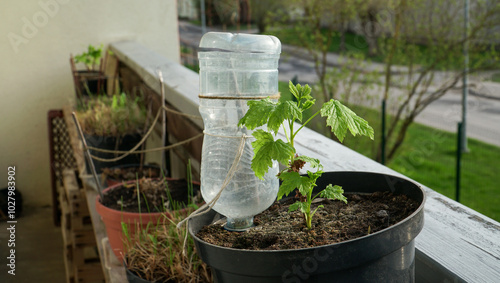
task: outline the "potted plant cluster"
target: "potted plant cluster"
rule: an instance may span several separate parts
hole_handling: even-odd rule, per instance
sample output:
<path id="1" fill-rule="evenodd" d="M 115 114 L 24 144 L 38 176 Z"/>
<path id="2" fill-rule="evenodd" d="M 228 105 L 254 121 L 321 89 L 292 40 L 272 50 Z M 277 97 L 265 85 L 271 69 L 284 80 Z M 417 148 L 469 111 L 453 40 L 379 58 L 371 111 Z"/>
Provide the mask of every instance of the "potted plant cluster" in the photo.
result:
<path id="1" fill-rule="evenodd" d="M 251 162 L 251 167 L 257 177 L 262 178 L 276 160 L 286 167 L 276 176 L 281 182 L 277 196 L 278 202 L 254 218 L 255 226 L 243 232 L 234 232 L 224 229 L 224 217 L 214 211 L 193 217 L 189 222 L 189 231 L 193 237 L 200 257 L 211 267 L 215 282 L 414 282 L 414 239 L 423 227 L 424 192 L 417 184 L 401 178 L 384 174 L 365 172 L 323 172 L 320 160 L 297 154 L 293 141 L 301 129 L 309 123 L 314 116 L 321 115 L 338 139 L 342 142 L 348 131 L 355 135 L 367 136 L 373 139 L 373 130 L 367 122 L 336 100 L 331 100 L 323 104 L 321 108 L 301 125 L 303 112 L 315 104 L 310 87 L 290 84 L 290 91 L 294 97 L 294 101 L 275 102 L 270 99 L 248 101 L 248 110 L 239 122 L 239 126 L 252 130 L 254 155 Z M 282 128 L 287 140 L 279 139 L 277 133 Z M 305 174 L 300 174 L 301 169 L 307 169 Z"/>
<path id="2" fill-rule="evenodd" d="M 194 203 L 200 203 L 199 188 L 199 183 L 191 180 L 189 174 L 187 179 L 174 179 L 165 177 L 161 178 L 145 178 L 114 185 L 105 189 L 102 194 L 103 198 L 99 196 L 96 199 L 96 209 L 106 226 L 106 230 L 110 245 L 116 257 L 121 261 L 125 252 L 124 243 L 134 238 L 134 234 L 141 231 L 147 231 L 154 228 L 158 225 L 163 223 L 166 218 L 171 218 L 171 212 L 179 209 L 181 214 L 184 208 Z"/>
<path id="3" fill-rule="evenodd" d="M 88 46 L 87 51 L 81 53 L 75 56 L 70 56 L 70 61 L 75 87 L 77 98 L 81 99 L 93 95 L 100 95 L 106 93 L 107 82 L 107 78 L 104 73 L 105 62 L 103 62 L 103 46 L 102 44 L 98 47 L 91 45 Z M 84 65 L 85 69 L 79 71 L 76 67 L 77 62 Z"/>
<path id="4" fill-rule="evenodd" d="M 185 224 L 178 229 L 175 225 L 185 218 L 188 213 L 192 212 L 196 208 L 191 206 L 182 211 L 179 209 L 171 212 L 172 218 L 165 218 L 163 223 L 150 230 L 145 229 L 140 231 L 133 236 L 133 240 L 130 235 L 126 242 L 127 250 L 124 260 L 128 279 L 130 283 L 151 282 L 212 282 L 210 269 L 204 264 L 196 253 L 194 247 L 194 241 L 189 237 Z"/>
<path id="5" fill-rule="evenodd" d="M 96 148 L 90 150 L 91 155 L 104 159 L 112 159 L 122 154 L 118 154 L 99 151 L 95 149 L 100 149 L 112 151 L 129 151 L 142 140 L 144 130 L 148 127 L 147 111 L 142 102 L 141 98 L 130 96 L 124 93 L 109 96 L 107 95 L 99 95 L 87 100 L 83 100 L 77 107 L 76 115 L 80 124 L 86 140 L 89 147 Z M 94 159 L 94 164 L 97 172 L 100 173 L 103 169 L 125 164 L 140 164 L 141 159 L 139 155 L 135 154 L 130 154 L 122 159 L 111 162 Z"/>

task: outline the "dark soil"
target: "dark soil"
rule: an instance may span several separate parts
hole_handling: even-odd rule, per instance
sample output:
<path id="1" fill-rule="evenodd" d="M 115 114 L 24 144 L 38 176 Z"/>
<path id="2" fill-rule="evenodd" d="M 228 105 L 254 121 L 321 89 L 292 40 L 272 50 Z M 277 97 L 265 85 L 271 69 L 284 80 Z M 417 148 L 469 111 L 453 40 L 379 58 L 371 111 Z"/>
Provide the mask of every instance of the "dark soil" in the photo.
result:
<path id="1" fill-rule="evenodd" d="M 289 205 L 294 203 L 297 199 L 291 198 L 281 203 L 276 203 L 267 210 L 255 216 L 254 221 L 256 226 L 244 232 L 229 232 L 223 228 L 224 223 L 216 223 L 203 227 L 197 236 L 207 242 L 215 245 L 239 249 L 258 250 L 276 250 L 305 248 L 336 243 L 357 238 L 382 230 L 403 220 L 418 208 L 418 203 L 404 195 L 394 195 L 389 192 L 377 192 L 369 195 L 347 194 L 348 203 L 317 198 L 312 206 L 325 205 L 317 211 L 312 220 L 312 230 L 307 230 L 302 214 L 298 211 L 288 212 Z"/>
<path id="2" fill-rule="evenodd" d="M 188 184 L 186 180 L 148 179 L 144 178 L 139 180 L 139 188 L 140 196 L 138 197 L 137 183 L 126 185 L 121 185 L 107 191 L 104 195 L 103 205 L 109 208 L 129 212 L 163 212 L 167 209 L 180 209 L 188 204 Z M 197 200 L 201 198 L 199 195 L 199 185 L 193 183 L 193 203 L 199 203 Z M 138 204 L 140 198 L 140 209 Z"/>
<path id="3" fill-rule="evenodd" d="M 124 181 L 135 180 L 138 178 L 160 178 L 160 168 L 156 167 L 146 166 L 142 167 L 142 168 L 134 166 L 129 167 L 111 168 L 103 168 L 102 171 L 104 175 L 111 179 L 119 181 Z"/>

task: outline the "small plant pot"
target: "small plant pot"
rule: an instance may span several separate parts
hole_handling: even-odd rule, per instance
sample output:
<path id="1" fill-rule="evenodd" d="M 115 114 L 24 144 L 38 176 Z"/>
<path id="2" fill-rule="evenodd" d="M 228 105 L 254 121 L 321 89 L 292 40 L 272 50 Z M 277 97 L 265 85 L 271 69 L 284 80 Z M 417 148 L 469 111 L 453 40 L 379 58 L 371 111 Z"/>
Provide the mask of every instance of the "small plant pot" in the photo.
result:
<path id="1" fill-rule="evenodd" d="M 383 230 L 355 239 L 334 244 L 302 249 L 266 251 L 244 250 L 222 247 L 206 243 L 196 236 L 197 232 L 204 226 L 210 224 L 221 217 L 215 211 L 195 217 L 189 221 L 189 232 L 194 239 L 197 251 L 203 261 L 211 267 L 216 282 L 236 282 L 240 283 L 251 282 L 414 282 L 414 271 L 415 267 L 414 256 L 414 239 L 423 228 L 425 195 L 421 187 L 408 180 L 385 174 L 361 172 L 327 172 L 317 180 L 318 188 L 323 188 L 328 184 L 341 185 L 346 193 L 372 193 L 378 191 L 390 191 L 395 194 L 404 194 L 420 203 L 418 209 L 408 217 L 398 223 Z"/>
<path id="2" fill-rule="evenodd" d="M 107 77 L 102 72 L 96 71 L 81 70 L 73 72 L 75 87 L 76 94 L 78 99 L 84 99 L 88 98 L 92 95 L 99 95 L 106 94 L 107 84 Z"/>
<path id="3" fill-rule="evenodd" d="M 127 269 L 125 265 L 126 271 L 126 276 L 129 283 L 154 283 L 153 281 L 149 281 L 141 278 L 134 273 L 128 269 Z"/>
<path id="4" fill-rule="evenodd" d="M 129 151 L 141 141 L 143 135 L 137 134 L 133 135 L 126 135 L 118 141 L 118 148 L 117 145 L 117 137 L 112 137 L 102 136 L 84 135 L 88 146 L 101 149 L 112 150 Z M 111 162 L 106 162 L 93 159 L 93 162 L 97 173 L 100 174 L 104 168 L 114 167 L 116 166 L 128 164 L 140 164 L 140 155 L 136 154 L 130 154 L 124 158 L 117 161 Z M 121 155 L 121 154 L 106 153 L 100 152 L 94 150 L 90 150 L 90 153 L 94 156 L 101 158 L 108 159 L 114 158 Z M 89 169 L 88 171 L 89 175 L 91 173 Z"/>
<path id="5" fill-rule="evenodd" d="M 157 177 L 145 176 L 143 177 L 150 178 L 156 178 L 160 177 L 162 172 L 160 167 L 155 165 L 143 165 L 142 168 L 147 170 L 149 169 L 153 170 L 156 176 Z M 125 181 L 126 182 L 131 180 L 128 180 L 118 179 L 108 176 L 106 179 L 106 183 L 108 187 L 114 186 L 115 185 L 120 184 Z M 141 167 L 140 164 L 124 164 L 126 165 L 121 165 L 109 168 L 112 170 L 117 169 L 133 169 L 137 168 L 137 169 Z M 141 176 L 138 177 L 141 178 Z M 134 178 L 135 180 L 135 175 Z"/>
<path id="6" fill-rule="evenodd" d="M 119 261 L 123 261 L 123 257 L 125 253 L 125 249 L 124 242 L 128 240 L 126 236 L 123 232 L 123 225 L 125 225 L 129 234 L 129 239 L 134 239 L 137 230 L 154 229 L 158 224 L 162 224 L 165 218 L 171 218 L 172 216 L 169 211 L 161 212 L 145 212 L 141 213 L 127 212 L 110 208 L 105 206 L 101 203 L 100 196 L 97 196 L 95 201 L 96 209 L 105 225 L 109 243 L 113 252 Z M 123 184 L 118 184 L 107 188 L 103 192 L 104 196 L 107 192 L 120 186 Z M 133 184 L 137 181 L 131 181 L 127 184 Z M 185 209 L 182 209 L 177 212 L 183 213 Z M 199 185 L 199 183 L 193 181 L 193 184 Z"/>

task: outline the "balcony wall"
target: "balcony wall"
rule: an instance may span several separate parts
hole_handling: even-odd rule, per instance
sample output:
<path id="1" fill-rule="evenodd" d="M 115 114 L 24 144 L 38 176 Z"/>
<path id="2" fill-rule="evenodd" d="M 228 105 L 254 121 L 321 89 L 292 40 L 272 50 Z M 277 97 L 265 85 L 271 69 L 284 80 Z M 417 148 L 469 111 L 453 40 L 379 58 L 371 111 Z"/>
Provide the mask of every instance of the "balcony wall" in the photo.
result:
<path id="1" fill-rule="evenodd" d="M 0 124 L 1 139 L 0 146 L 0 167 L 3 171 L 2 176 L 6 176 L 8 166 L 16 165 L 16 186 L 23 194 L 27 203 L 50 204 L 50 184 L 47 130 L 47 110 L 60 108 L 71 101 L 75 96 L 69 61 L 70 54 L 78 54 L 85 50 L 89 44 L 98 46 L 102 43 L 106 46 L 111 42 L 122 40 L 134 40 L 143 44 L 173 62 L 179 62 L 179 46 L 176 1 L 153 0 L 145 1 L 125 0 L 119 1 L 99 0 L 74 1 L 70 0 L 42 0 L 38 1 L 1 1 L 0 6 L 0 17 L 2 21 L 0 28 L 0 70 L 1 86 L 0 91 L 2 120 Z M 7 187 L 7 178 L 1 177 L 0 188 Z"/>

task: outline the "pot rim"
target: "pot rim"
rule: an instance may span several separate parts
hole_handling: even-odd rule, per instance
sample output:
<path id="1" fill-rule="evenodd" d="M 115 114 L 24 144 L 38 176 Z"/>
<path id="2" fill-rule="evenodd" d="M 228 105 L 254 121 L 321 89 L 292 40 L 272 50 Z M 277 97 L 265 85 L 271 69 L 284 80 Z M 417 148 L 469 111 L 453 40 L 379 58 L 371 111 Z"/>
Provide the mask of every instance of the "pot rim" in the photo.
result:
<path id="1" fill-rule="evenodd" d="M 395 224 L 376 232 L 350 240 L 346 240 L 341 242 L 311 247 L 296 249 L 268 250 L 257 250 L 239 249 L 228 247 L 224 247 L 212 244 L 202 240 L 193 233 L 191 228 L 188 229 L 191 236 L 202 244 L 216 248 L 234 251 L 254 253 L 286 253 L 303 251 L 302 252 L 312 251 L 319 248 L 346 245 L 351 243 L 360 241 L 380 235 L 400 226 L 407 224 L 410 220 L 419 214 L 421 214 L 423 219 L 424 207 L 426 200 L 426 194 L 422 186 L 418 183 L 410 179 L 386 173 L 365 171 L 327 171 L 326 173 L 330 172 L 339 173 L 359 173 L 370 174 L 385 175 L 391 177 L 393 177 L 413 183 L 419 190 L 422 196 L 422 201 L 416 210 L 411 214 L 402 220 Z M 191 227 L 190 223 L 193 219 L 188 219 L 188 227 Z M 418 235 L 423 228 L 423 224 L 417 234 Z M 198 216 L 195 216 L 195 218 L 203 216 L 202 214 Z M 210 211 L 220 214 L 211 209 Z"/>
<path id="2" fill-rule="evenodd" d="M 129 163 L 127 164 L 122 164 L 114 166 L 108 167 L 106 168 L 113 169 L 123 169 L 136 167 L 140 167 L 140 164 L 136 163 Z M 153 164 L 143 164 L 142 166 L 143 168 L 156 169 L 157 169 L 161 174 L 162 170 L 160 167 L 160 166 Z M 120 181 L 111 177 L 107 176 L 108 179 L 113 181 L 122 183 L 122 181 Z M 126 182 L 132 181 L 136 181 L 134 180 L 130 180 Z M 164 177 L 168 179 L 170 177 Z"/>
<path id="3" fill-rule="evenodd" d="M 157 216 L 165 214 L 170 214 L 172 210 L 167 210 L 163 212 L 129 212 L 110 208 L 102 204 L 100 200 L 100 195 L 97 195 L 95 199 L 96 205 L 96 210 L 100 210 L 105 211 L 109 213 L 120 213 L 120 215 L 126 216 L 130 216 L 144 214 L 150 216 Z M 103 196 L 107 191 L 109 191 L 123 185 L 123 183 L 119 183 L 106 188 L 102 191 Z M 177 178 L 165 177 L 166 180 L 181 180 Z M 136 179 L 131 181 L 124 182 L 127 184 L 132 184 L 136 182 Z M 193 184 L 199 185 L 201 184 L 197 181 L 192 181 Z M 178 211 L 180 211 L 184 210 L 184 208 L 183 208 Z M 146 178 L 149 179 L 154 179 L 152 178 Z M 153 178 L 156 179 L 160 179 L 158 178 Z"/>

